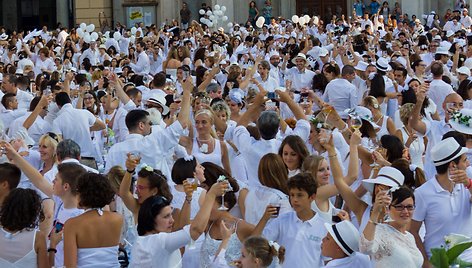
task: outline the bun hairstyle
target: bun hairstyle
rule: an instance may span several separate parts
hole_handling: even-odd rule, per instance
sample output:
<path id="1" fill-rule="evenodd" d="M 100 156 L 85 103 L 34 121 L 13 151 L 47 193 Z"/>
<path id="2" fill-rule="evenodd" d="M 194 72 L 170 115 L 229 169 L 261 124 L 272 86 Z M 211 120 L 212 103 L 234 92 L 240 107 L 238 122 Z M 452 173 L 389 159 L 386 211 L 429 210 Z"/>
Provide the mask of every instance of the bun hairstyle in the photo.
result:
<path id="1" fill-rule="evenodd" d="M 279 246 L 270 245 L 270 242 L 266 239 L 262 237 L 258 236 L 249 237 L 244 243 L 244 246 L 246 250 L 253 258 L 257 258 L 261 260 L 261 265 L 265 267 L 270 266 L 273 261 L 273 257 L 278 257 L 279 263 L 283 263 L 285 255 L 285 249 L 282 245 L 277 249 L 275 248 Z"/>

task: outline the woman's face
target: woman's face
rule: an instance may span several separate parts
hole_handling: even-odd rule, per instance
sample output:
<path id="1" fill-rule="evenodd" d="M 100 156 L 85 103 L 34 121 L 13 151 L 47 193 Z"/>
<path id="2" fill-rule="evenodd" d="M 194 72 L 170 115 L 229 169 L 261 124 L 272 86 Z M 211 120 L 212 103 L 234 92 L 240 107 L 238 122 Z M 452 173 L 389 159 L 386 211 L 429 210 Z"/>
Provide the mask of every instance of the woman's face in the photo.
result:
<path id="1" fill-rule="evenodd" d="M 47 161 L 55 158 L 55 148 L 43 140 L 39 144 L 39 149 L 40 157 L 42 161 Z"/>
<path id="2" fill-rule="evenodd" d="M 199 114 L 195 119 L 195 126 L 197 130 L 198 134 L 207 134 L 210 132 L 212 125 L 210 117 L 206 114 Z"/>
<path id="3" fill-rule="evenodd" d="M 326 160 L 322 160 L 319 165 L 316 175 L 317 181 L 320 186 L 329 184 L 330 170 L 330 168 L 328 163 Z"/>
<path id="4" fill-rule="evenodd" d="M 148 198 L 152 196 L 157 194 L 157 189 L 151 189 L 147 178 L 138 177 L 137 181 L 136 182 L 136 187 L 135 191 L 138 198 L 138 203 L 141 204 Z"/>
<path id="5" fill-rule="evenodd" d="M 172 232 L 174 221 L 172 214 L 173 210 L 171 206 L 165 206 L 155 218 L 155 231 L 159 233 L 162 232 L 168 233 Z"/>
<path id="6" fill-rule="evenodd" d="M 391 205 L 389 210 L 390 214 L 390 216 L 394 221 L 399 223 L 402 224 L 407 224 L 410 222 L 413 215 L 414 209 L 414 201 L 411 197 L 404 200 L 400 203 L 395 205 Z"/>
<path id="7" fill-rule="evenodd" d="M 239 114 L 239 113 L 241 109 L 241 108 L 236 102 L 232 101 L 231 100 L 228 104 L 230 108 L 231 113 L 234 114 Z"/>
<path id="8" fill-rule="evenodd" d="M 194 177 L 198 179 L 201 185 L 205 180 L 204 173 L 205 168 L 199 163 L 197 161 L 197 164 L 194 171 Z"/>
<path id="9" fill-rule="evenodd" d="M 227 122 L 228 118 L 227 119 L 227 115 L 225 111 L 218 111 L 216 112 L 215 112 L 217 117 L 224 122 Z"/>
<path id="10" fill-rule="evenodd" d="M 259 266 L 256 261 L 256 260 L 253 256 L 249 254 L 245 247 L 243 246 L 241 249 L 241 256 L 239 260 L 241 263 L 241 267 L 244 268 L 254 268 L 259 267 Z"/>
<path id="11" fill-rule="evenodd" d="M 410 82 L 409 86 L 414 90 L 415 94 L 418 94 L 418 91 L 420 87 L 420 83 L 417 81 L 414 81 Z"/>
<path id="12" fill-rule="evenodd" d="M 95 105 L 95 100 L 92 95 L 88 93 L 84 95 L 84 104 L 85 108 L 89 108 L 93 107 L 94 103 Z"/>
<path id="13" fill-rule="evenodd" d="M 236 38 L 233 42 L 233 44 L 234 48 L 238 47 L 240 44 L 240 43 L 239 39 Z"/>
<path id="14" fill-rule="evenodd" d="M 282 151 L 282 157 L 285 164 L 289 170 L 294 170 L 299 168 L 301 164 L 300 158 L 299 154 L 292 149 L 287 143 L 283 148 Z"/>
<path id="15" fill-rule="evenodd" d="M 66 55 L 68 58 L 72 57 L 72 51 L 68 50 L 66 53 Z"/>

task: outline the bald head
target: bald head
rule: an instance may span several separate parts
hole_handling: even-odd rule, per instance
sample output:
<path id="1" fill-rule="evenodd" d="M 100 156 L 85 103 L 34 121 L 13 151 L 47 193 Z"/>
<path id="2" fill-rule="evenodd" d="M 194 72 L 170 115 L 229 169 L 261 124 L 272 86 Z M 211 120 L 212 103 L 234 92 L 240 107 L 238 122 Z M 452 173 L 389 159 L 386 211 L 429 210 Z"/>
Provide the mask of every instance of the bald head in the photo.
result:
<path id="1" fill-rule="evenodd" d="M 463 99 L 459 94 L 455 93 L 450 93 L 452 94 L 447 95 L 442 105 L 442 107 L 445 112 L 447 118 L 449 118 L 449 115 L 450 111 L 448 111 L 448 104 L 451 104 L 449 108 L 458 111 L 456 110 L 461 110 L 463 107 Z"/>

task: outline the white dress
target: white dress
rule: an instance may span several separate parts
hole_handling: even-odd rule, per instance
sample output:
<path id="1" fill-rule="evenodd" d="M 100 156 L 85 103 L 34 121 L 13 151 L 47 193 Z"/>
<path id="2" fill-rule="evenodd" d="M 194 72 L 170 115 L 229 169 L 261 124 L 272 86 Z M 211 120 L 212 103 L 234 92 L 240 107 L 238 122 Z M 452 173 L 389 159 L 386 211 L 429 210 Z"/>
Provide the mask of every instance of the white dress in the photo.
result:
<path id="1" fill-rule="evenodd" d="M 402 233 L 397 230 L 388 224 L 377 224 L 375 232 L 375 236 L 373 240 L 369 242 L 361 233 L 360 246 L 360 251 L 370 256 L 376 267 L 386 268 L 390 267 L 395 268 L 403 267 L 407 268 L 421 267 L 423 263 L 423 257 L 416 245 L 415 240 L 412 234 L 408 232 Z"/>
<path id="2" fill-rule="evenodd" d="M 425 150 L 425 146 L 423 136 L 418 136 L 410 145 L 409 147 L 409 151 L 411 160 L 411 164 L 415 165 L 421 168 L 422 169 L 424 169 L 423 160 L 423 155 Z M 405 145 L 409 137 L 405 127 L 403 127 L 399 130 L 401 130 L 403 141 Z"/>
<path id="3" fill-rule="evenodd" d="M 113 246 L 109 247 L 89 248 L 79 248 L 77 258 L 77 267 L 84 268 L 92 268 L 96 267 L 111 268 L 120 267 L 118 260 L 118 246 Z"/>
<path id="4" fill-rule="evenodd" d="M 35 241 L 36 235 L 36 230 L 32 230 L 30 231 L 24 230 L 20 232 L 13 234 L 10 233 L 1 228 L 0 241 L 0 267 L 5 268 L 22 268 L 37 267 L 37 255 L 34 248 Z"/>

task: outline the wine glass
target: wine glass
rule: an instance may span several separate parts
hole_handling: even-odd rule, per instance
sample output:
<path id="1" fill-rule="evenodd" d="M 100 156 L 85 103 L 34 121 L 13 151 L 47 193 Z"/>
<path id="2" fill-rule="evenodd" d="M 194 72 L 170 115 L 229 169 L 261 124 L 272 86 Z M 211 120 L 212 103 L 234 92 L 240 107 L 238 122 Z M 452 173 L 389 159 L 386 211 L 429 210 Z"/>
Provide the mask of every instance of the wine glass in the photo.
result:
<path id="1" fill-rule="evenodd" d="M 328 106 L 326 107 L 321 111 L 326 114 L 325 119 L 324 117 L 324 122 L 327 122 L 328 117 L 331 112 L 332 112 L 333 108 L 332 106 Z"/>
<path id="2" fill-rule="evenodd" d="M 378 149 L 379 147 L 377 138 L 376 137 L 374 138 L 369 138 L 367 146 L 368 146 L 368 150 L 372 153 Z M 377 164 L 374 158 L 374 162 L 369 166 L 374 167 L 378 166 L 378 162 Z"/>
<path id="3" fill-rule="evenodd" d="M 362 126 L 362 120 L 360 116 L 356 114 L 352 115 L 351 116 L 351 127 L 355 129 L 356 130 L 360 129 Z"/>
<path id="4" fill-rule="evenodd" d="M 217 209 L 221 211 L 226 211 L 229 209 L 225 206 L 224 199 L 225 193 L 233 190 L 226 177 L 222 177 L 217 180 L 219 182 L 226 182 L 228 183 L 228 187 L 222 195 L 221 206 Z"/>
<path id="5" fill-rule="evenodd" d="M 385 210 L 384 223 L 388 222 L 392 222 L 393 220 L 390 216 L 390 212 L 389 208 L 390 204 L 388 204 L 387 206 L 386 204 Z M 390 188 L 390 189 L 386 191 L 386 193 L 390 198 L 391 201 L 392 199 L 392 192 L 394 188 Z"/>

